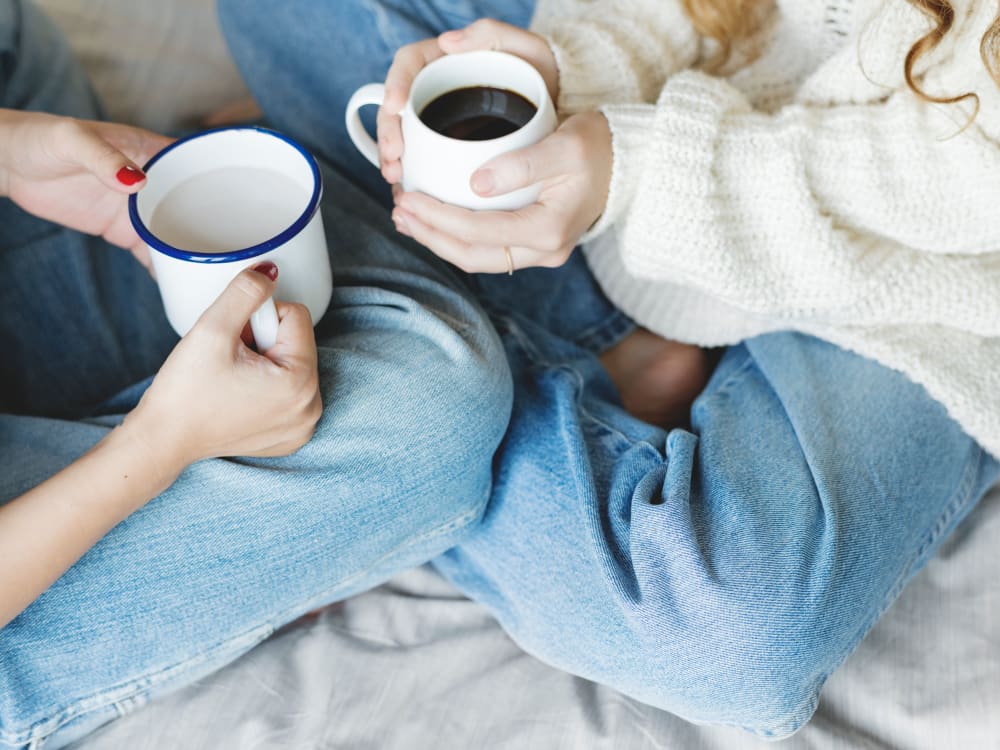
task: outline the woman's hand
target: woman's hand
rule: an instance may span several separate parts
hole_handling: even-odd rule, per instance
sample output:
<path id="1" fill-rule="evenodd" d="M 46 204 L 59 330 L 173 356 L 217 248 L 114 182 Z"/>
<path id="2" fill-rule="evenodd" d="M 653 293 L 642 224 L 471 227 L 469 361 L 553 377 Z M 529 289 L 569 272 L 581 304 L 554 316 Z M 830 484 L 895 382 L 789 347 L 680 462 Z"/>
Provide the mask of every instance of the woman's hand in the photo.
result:
<path id="1" fill-rule="evenodd" d="M 240 273 L 175 348 L 123 426 L 151 446 L 151 454 L 164 457 L 163 472 L 177 474 L 187 465 L 201 459 L 222 456 L 277 456 L 290 454 L 310 440 L 323 408 L 318 385 L 317 352 L 309 309 L 301 305 L 277 302 L 279 325 L 276 345 L 261 355 L 246 346 L 241 337 L 252 313 L 273 294 L 279 269 L 272 263 L 266 262 Z"/>
<path id="2" fill-rule="evenodd" d="M 495 196 L 540 182 L 541 191 L 537 202 L 517 211 L 473 211 L 452 206 L 420 193 L 404 193 L 395 188 L 396 205 L 392 218 L 400 232 L 412 237 L 439 256 L 467 272 L 499 273 L 510 270 L 504 246 L 509 246 L 514 268 L 535 266 L 558 267 L 567 261 L 579 239 L 600 216 L 606 204 L 612 169 L 611 135 L 606 119 L 599 113 L 589 112 L 571 116 L 552 134 L 535 145 L 499 156 L 485 164 L 472 175 L 471 188 L 481 196 Z"/>
<path id="3" fill-rule="evenodd" d="M 384 103 L 379 109 L 377 120 L 378 144 L 383 177 L 391 184 L 397 184 L 402 178 L 401 156 L 404 148 L 399 115 L 407 101 L 412 82 L 421 69 L 434 60 L 444 55 L 477 50 L 494 50 L 507 52 L 526 60 L 540 72 L 554 102 L 558 97 L 558 69 L 551 49 L 543 37 L 515 26 L 489 19 L 481 19 L 461 30 L 446 32 L 437 37 L 408 45 L 398 49 L 386 78 Z"/>
<path id="4" fill-rule="evenodd" d="M 544 37 L 498 21 L 482 19 L 461 30 L 447 32 L 436 38 L 405 46 L 398 51 L 386 79 L 385 99 L 378 115 L 378 143 L 383 177 L 393 186 L 396 203 L 393 218 L 398 230 L 420 242 L 439 256 L 468 272 L 503 272 L 509 270 L 505 246 L 509 246 L 514 267 L 542 266 L 553 267 L 566 263 L 577 241 L 604 211 L 611 175 L 611 135 L 604 116 L 590 112 L 569 117 L 554 133 L 536 145 L 495 158 L 471 175 L 471 188 L 481 196 L 495 196 L 541 182 L 542 189 L 537 203 L 515 212 L 491 211 L 474 212 L 448 205 L 420 193 L 401 193 L 403 143 L 399 113 L 404 108 L 414 76 L 427 64 L 442 55 L 482 49 L 502 50 L 525 59 L 540 72 L 554 101 L 558 96 L 558 71 L 554 55 Z"/>
<path id="5" fill-rule="evenodd" d="M 187 465 L 204 457 L 238 455 L 273 456 L 291 453 L 310 439 L 322 410 L 317 379 L 317 355 L 309 311 L 302 306 L 278 303 L 278 343 L 262 356 L 245 347 L 240 337 L 251 314 L 273 293 L 278 270 L 271 262 L 240 273 L 173 351 L 136 408 L 89 451 L 53 477 L 0 507 L 0 546 L 5 564 L 0 567 L 0 628 L 13 619 L 115 525 L 169 487 Z"/>
<path id="6" fill-rule="evenodd" d="M 0 110 L 0 195 L 6 195 L 25 210 L 40 217 L 89 234 L 100 235 L 115 245 L 131 250 L 143 264 L 150 267 L 147 251 L 130 224 L 127 209 L 127 196 L 144 186 L 145 177 L 138 167 L 171 142 L 168 138 L 140 129 L 118 124 L 86 121 L 40 113 Z"/>

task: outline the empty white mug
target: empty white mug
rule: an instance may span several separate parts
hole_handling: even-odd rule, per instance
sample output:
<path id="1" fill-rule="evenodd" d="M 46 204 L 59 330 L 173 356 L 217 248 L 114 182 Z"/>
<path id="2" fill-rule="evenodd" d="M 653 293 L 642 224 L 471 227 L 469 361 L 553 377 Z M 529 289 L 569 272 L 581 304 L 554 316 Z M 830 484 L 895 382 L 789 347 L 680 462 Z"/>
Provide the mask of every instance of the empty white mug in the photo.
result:
<path id="1" fill-rule="evenodd" d="M 516 56 L 496 51 L 476 51 L 444 56 L 433 61 L 420 71 L 413 82 L 407 103 L 401 113 L 404 152 L 402 158 L 402 185 L 404 190 L 423 192 L 444 202 L 471 209 L 516 210 L 532 203 L 538 198 L 540 187 L 536 185 L 498 196 L 482 197 L 473 192 L 469 183 L 472 174 L 487 161 L 501 154 L 532 145 L 555 130 L 557 123 L 556 112 L 543 78 L 533 66 Z M 441 95 L 459 88 L 486 86 L 512 90 L 528 100 L 537 108 L 534 116 L 521 128 L 499 138 L 477 141 L 453 139 L 437 132 L 421 122 L 420 114 L 426 106 Z M 347 130 L 356 147 L 376 167 L 380 166 L 376 143 L 361 123 L 358 109 L 369 104 L 382 105 L 385 89 L 384 84 L 372 83 L 359 88 L 350 99 L 345 114 Z"/>
<path id="2" fill-rule="evenodd" d="M 129 215 L 135 230 L 148 247 L 167 318 L 182 337 L 242 269 L 268 260 L 280 268 L 275 297 L 308 306 L 314 325 L 322 317 L 332 296 L 332 274 L 319 206 L 323 183 L 315 159 L 301 146 L 283 134 L 257 127 L 234 127 L 207 131 L 178 140 L 153 157 L 144 167 L 148 183 L 129 199 Z M 258 350 L 265 351 L 276 343 L 278 320 L 273 300 L 269 300 L 252 316 L 251 325 Z"/>

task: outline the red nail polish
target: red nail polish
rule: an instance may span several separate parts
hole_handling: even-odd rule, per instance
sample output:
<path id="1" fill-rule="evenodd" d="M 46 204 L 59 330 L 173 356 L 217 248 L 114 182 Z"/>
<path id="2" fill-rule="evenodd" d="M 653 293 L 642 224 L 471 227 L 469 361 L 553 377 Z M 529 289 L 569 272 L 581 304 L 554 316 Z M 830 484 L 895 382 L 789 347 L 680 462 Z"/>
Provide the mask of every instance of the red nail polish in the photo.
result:
<path id="1" fill-rule="evenodd" d="M 123 167 L 117 172 L 116 177 L 119 182 L 126 186 L 132 186 L 146 178 L 144 174 L 139 168 L 128 165 Z"/>
<path id="2" fill-rule="evenodd" d="M 260 273 L 268 277 L 272 281 L 276 281 L 279 272 L 276 264 L 270 261 L 265 261 L 258 264 L 251 269 L 254 271 Z"/>

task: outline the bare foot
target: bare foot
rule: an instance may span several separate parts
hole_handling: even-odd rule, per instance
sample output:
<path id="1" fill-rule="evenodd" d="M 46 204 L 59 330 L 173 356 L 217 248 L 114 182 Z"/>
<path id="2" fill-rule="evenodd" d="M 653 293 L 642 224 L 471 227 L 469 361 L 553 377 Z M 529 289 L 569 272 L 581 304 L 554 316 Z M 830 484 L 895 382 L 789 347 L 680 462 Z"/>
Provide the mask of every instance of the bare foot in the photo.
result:
<path id="1" fill-rule="evenodd" d="M 624 407 L 632 415 L 646 422 L 666 428 L 681 427 L 688 425 L 691 404 L 706 384 L 709 376 L 708 354 L 699 347 L 666 339 L 640 327 L 602 355 L 600 359 L 618 390 Z"/>

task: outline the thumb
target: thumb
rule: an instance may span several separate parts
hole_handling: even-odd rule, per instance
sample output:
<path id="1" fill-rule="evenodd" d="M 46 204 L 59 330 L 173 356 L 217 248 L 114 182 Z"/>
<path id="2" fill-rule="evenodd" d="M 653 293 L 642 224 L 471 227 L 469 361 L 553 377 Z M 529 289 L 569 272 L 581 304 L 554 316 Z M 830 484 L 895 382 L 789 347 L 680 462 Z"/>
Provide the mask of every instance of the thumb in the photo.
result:
<path id="1" fill-rule="evenodd" d="M 278 269 L 274 262 L 266 261 L 242 271 L 233 279 L 210 307 L 203 313 L 196 326 L 206 325 L 233 337 L 238 338 L 252 315 L 274 292 Z"/>
<path id="2" fill-rule="evenodd" d="M 531 146 L 503 154 L 485 163 L 471 175 L 470 184 L 473 191 L 482 196 L 500 195 L 569 173 L 573 168 L 577 157 L 571 145 L 560 131 L 556 132 Z"/>
<path id="3" fill-rule="evenodd" d="M 87 123 L 78 122 L 76 127 L 63 132 L 68 133 L 67 141 L 62 144 L 62 151 L 72 160 L 89 171 L 108 187 L 118 192 L 131 193 L 136 192 L 142 185 L 146 178 L 141 168 Z"/>

